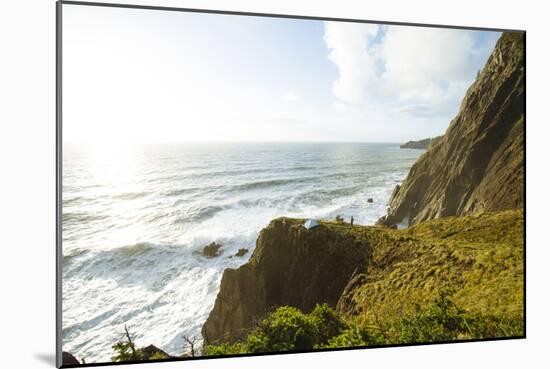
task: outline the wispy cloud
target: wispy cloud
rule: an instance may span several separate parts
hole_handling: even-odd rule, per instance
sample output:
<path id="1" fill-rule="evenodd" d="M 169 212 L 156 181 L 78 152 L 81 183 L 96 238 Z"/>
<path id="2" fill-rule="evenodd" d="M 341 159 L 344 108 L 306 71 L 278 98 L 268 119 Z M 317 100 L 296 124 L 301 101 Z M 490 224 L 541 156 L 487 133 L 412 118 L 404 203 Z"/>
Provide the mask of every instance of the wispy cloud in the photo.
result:
<path id="1" fill-rule="evenodd" d="M 297 102 L 302 100 L 301 96 L 295 95 L 297 94 L 290 93 L 284 96 L 284 98 L 285 100 L 293 102 Z"/>

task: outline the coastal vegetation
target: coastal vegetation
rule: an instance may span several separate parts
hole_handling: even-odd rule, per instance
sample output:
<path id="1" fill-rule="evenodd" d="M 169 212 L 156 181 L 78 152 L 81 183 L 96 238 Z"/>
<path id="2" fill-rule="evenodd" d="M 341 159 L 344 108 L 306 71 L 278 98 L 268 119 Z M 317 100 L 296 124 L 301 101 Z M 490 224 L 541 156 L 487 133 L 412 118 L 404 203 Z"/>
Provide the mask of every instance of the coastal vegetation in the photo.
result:
<path id="1" fill-rule="evenodd" d="M 276 352 L 386 345 L 437 342 L 518 336 L 523 334 L 523 319 L 519 316 L 514 318 L 485 315 L 478 313 L 470 313 L 454 304 L 450 297 L 452 293 L 448 290 L 440 290 L 429 305 L 423 308 L 416 306 L 416 311 L 394 319 L 378 320 L 365 316 L 359 316 L 349 320 L 341 317 L 326 304 L 316 306 L 311 313 L 305 314 L 298 309 L 286 306 L 280 307 L 259 322 L 258 326 L 252 330 L 244 341 L 231 344 L 207 345 L 203 354 L 208 356 L 272 352 Z"/>
<path id="2" fill-rule="evenodd" d="M 311 230 L 303 228 L 303 219 L 278 218 L 262 231 L 250 262 L 235 270 L 226 270 L 215 306 L 203 329 L 206 354 L 218 354 L 271 351 L 278 347 L 287 350 L 378 345 L 523 336 L 524 256 L 523 250 L 524 212 L 519 209 L 437 219 L 403 230 L 369 226 L 351 226 L 346 223 L 328 221 Z"/>

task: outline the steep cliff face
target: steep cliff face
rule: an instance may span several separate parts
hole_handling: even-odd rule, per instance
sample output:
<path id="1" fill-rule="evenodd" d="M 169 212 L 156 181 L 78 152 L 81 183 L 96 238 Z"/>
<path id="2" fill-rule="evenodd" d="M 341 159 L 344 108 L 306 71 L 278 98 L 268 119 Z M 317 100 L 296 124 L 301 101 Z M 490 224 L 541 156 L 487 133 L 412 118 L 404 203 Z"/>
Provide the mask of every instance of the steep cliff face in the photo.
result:
<path id="1" fill-rule="evenodd" d="M 404 183 L 394 191 L 385 224 L 394 224 L 406 220 L 415 227 L 402 230 L 321 222 L 321 226 L 308 230 L 302 227 L 303 220 L 284 218 L 274 220 L 260 233 L 251 261 L 237 269 L 228 269 L 224 272 L 215 305 L 202 330 L 206 343 L 234 342 L 245 338 L 250 329 L 273 308 L 288 305 L 309 313 L 316 304 L 327 303 L 344 316 L 367 314 L 393 319 L 418 306 L 425 306 L 437 292 L 446 287 L 453 290 L 453 300 L 469 311 L 496 316 L 521 318 L 523 313 L 523 261 L 524 149 L 524 35 L 519 33 L 504 33 L 477 80 L 469 89 L 456 116 L 444 136 L 434 142 L 412 168 Z"/>
<path id="2" fill-rule="evenodd" d="M 406 220 L 412 225 L 425 220 L 455 215 L 462 215 L 482 211 L 493 211 L 524 207 L 524 83 L 524 33 L 504 33 L 498 41 L 482 72 L 467 92 L 458 114 L 453 120 L 444 136 L 431 145 L 427 151 L 413 166 L 403 184 L 395 189 L 390 201 L 388 214 L 383 222 L 387 224 L 395 224 Z"/>
<path id="3" fill-rule="evenodd" d="M 243 338 L 251 327 L 271 309 L 285 305 L 296 307 L 306 312 L 312 310 L 317 303 L 327 303 L 334 307 L 350 277 L 354 272 L 365 271 L 370 253 L 370 239 L 376 236 L 377 230 L 371 235 L 353 226 L 354 232 L 347 230 L 350 226 L 334 224 L 330 226 L 326 225 L 307 230 L 302 226 L 303 220 L 280 218 L 271 222 L 269 226 L 262 230 L 258 238 L 255 250 L 249 262 L 237 269 L 225 269 L 222 279 L 220 290 L 213 309 L 202 329 L 203 336 L 206 342 L 231 342 Z M 342 229 L 335 233 L 333 229 Z"/>
<path id="4" fill-rule="evenodd" d="M 385 320 L 399 318 L 403 312 L 412 311 L 416 305 L 426 306 L 438 291 L 446 287 L 454 289 L 453 300 L 471 312 L 503 317 L 519 317 L 523 311 L 523 213 L 520 209 L 504 212 L 434 220 L 403 230 L 322 222 L 321 226 L 308 230 L 302 227 L 303 220 L 283 218 L 277 219 L 261 232 L 253 256 L 249 262 L 237 269 L 227 269 L 224 273 L 215 305 L 202 330 L 206 343 L 232 343 L 246 337 L 252 327 L 270 311 L 280 306 L 292 306 L 309 313 L 316 304 L 327 303 L 343 316 L 355 316 L 369 314 Z"/>

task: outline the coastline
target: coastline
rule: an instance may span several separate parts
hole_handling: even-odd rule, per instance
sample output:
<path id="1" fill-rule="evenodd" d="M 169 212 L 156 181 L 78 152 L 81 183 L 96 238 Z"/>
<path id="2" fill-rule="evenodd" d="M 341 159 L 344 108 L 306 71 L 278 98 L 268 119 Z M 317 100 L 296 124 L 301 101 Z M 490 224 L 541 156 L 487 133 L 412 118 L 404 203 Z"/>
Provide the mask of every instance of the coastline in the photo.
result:
<path id="1" fill-rule="evenodd" d="M 517 106 L 523 95 L 522 35 L 503 34 L 480 76 L 468 91 L 458 114 L 445 134 L 423 154 L 411 168 L 407 177 L 392 193 L 388 211 L 377 226 L 352 225 L 339 221 L 321 221 L 321 226 L 308 230 L 303 227 L 304 219 L 278 217 L 260 232 L 249 261 L 238 267 L 224 270 L 214 306 L 202 328 L 205 354 L 213 355 L 359 346 L 524 337 L 524 235 L 523 186 L 523 174 L 513 168 L 524 167 L 523 114 Z M 278 337 L 271 336 L 272 328 L 281 324 L 281 320 L 298 319 L 312 334 Z M 503 111 L 496 114 L 478 101 L 487 97 L 501 103 Z M 310 326 L 320 309 L 335 319 Z M 497 172 L 504 168 L 517 176 L 483 176 L 484 171 Z M 322 335 L 323 325 L 337 322 L 340 328 L 328 335 Z M 457 134 L 464 128 L 477 134 L 467 135 Z M 499 136 L 499 127 L 505 127 L 509 135 Z M 411 226 L 405 229 L 393 229 L 399 223 Z M 484 157 L 483 165 L 475 164 L 480 155 Z M 359 330 L 363 333 L 350 339 L 350 334 Z"/>

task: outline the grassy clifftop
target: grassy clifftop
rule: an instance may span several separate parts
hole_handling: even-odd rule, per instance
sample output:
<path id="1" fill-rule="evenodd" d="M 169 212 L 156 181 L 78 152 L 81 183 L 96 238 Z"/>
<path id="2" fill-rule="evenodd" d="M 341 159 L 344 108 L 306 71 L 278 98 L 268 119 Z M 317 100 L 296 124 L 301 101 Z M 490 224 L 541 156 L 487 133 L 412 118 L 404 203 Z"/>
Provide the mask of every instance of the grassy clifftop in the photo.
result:
<path id="1" fill-rule="evenodd" d="M 523 266 L 524 262 L 523 235 L 523 210 L 512 210 L 495 213 L 484 213 L 477 215 L 444 218 L 426 222 L 406 230 L 386 232 L 391 242 L 379 242 L 375 248 L 368 273 L 356 275 L 347 287 L 338 303 L 338 311 L 344 314 L 369 314 L 378 318 L 397 316 L 414 311 L 417 305 L 426 305 L 440 290 L 449 289 L 453 291 L 451 297 L 456 304 L 471 312 L 487 315 L 517 317 L 523 315 Z"/>
<path id="2" fill-rule="evenodd" d="M 378 227 L 358 226 L 334 222 L 321 222 L 321 226 L 308 231 L 302 227 L 303 220 L 284 218 L 275 219 L 261 233 L 251 260 L 238 269 L 225 271 L 215 305 L 202 330 L 207 344 L 233 343 L 246 339 L 268 313 L 281 306 L 293 307 L 306 314 L 312 312 L 317 304 L 325 303 L 336 312 L 338 317 L 350 322 L 360 320 L 379 325 L 390 338 L 398 334 L 394 325 L 406 318 L 420 314 L 445 290 L 445 297 L 466 314 L 473 314 L 478 321 L 499 322 L 514 321 L 513 330 L 486 330 L 474 336 L 520 335 L 522 330 L 523 308 L 523 210 L 511 210 L 500 212 L 432 220 L 405 230 L 396 230 Z"/>

